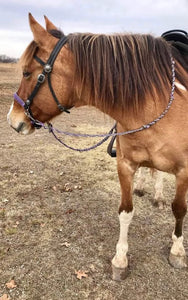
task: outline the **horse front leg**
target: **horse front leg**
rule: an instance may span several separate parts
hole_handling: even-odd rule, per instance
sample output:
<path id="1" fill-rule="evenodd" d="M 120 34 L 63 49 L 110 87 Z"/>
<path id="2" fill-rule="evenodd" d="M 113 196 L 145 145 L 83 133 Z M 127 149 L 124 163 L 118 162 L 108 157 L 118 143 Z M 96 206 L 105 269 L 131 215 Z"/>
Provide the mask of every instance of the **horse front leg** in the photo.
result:
<path id="1" fill-rule="evenodd" d="M 133 182 L 133 178 L 136 168 L 133 167 L 130 162 L 123 159 L 117 159 L 118 174 L 121 188 L 121 203 L 119 209 L 119 213 L 120 231 L 119 238 L 118 242 L 116 246 L 116 254 L 112 260 L 112 264 L 113 280 L 120 280 L 125 279 L 127 273 L 128 261 L 127 259 L 128 245 L 127 239 L 129 226 L 131 222 L 134 213 L 132 200 Z"/>
<path id="2" fill-rule="evenodd" d="M 172 204 L 172 209 L 176 220 L 175 225 L 175 229 L 172 235 L 173 244 L 171 249 L 169 258 L 170 264 L 176 268 L 180 268 L 187 267 L 187 259 L 185 250 L 183 244 L 183 234 L 182 230 L 183 224 L 183 220 L 185 216 L 187 211 L 187 207 L 186 196 L 188 188 L 188 168 L 186 171 L 176 176 L 176 193 L 175 198 Z"/>

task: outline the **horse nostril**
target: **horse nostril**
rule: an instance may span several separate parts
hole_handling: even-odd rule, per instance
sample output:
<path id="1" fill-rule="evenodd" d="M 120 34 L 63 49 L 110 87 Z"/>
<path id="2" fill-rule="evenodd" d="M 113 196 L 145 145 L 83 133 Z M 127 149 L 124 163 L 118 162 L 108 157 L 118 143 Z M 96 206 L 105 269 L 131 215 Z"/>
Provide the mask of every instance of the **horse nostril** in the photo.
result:
<path id="1" fill-rule="evenodd" d="M 12 127 L 14 128 L 12 129 L 14 129 L 19 133 L 23 128 L 25 124 L 24 122 L 20 122 L 17 128 Z"/>

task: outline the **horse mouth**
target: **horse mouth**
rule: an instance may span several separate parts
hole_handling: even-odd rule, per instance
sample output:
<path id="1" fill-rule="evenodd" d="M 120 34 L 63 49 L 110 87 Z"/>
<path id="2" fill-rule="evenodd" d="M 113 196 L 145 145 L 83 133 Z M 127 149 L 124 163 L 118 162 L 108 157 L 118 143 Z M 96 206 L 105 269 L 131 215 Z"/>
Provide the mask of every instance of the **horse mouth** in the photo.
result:
<path id="1" fill-rule="evenodd" d="M 20 122 L 18 126 L 16 127 L 15 127 L 11 125 L 10 124 L 11 128 L 12 128 L 18 133 L 20 133 L 26 135 L 33 132 L 34 130 L 34 128 L 30 129 L 32 128 L 28 128 L 27 124 L 24 122 Z"/>
<path id="2" fill-rule="evenodd" d="M 11 126 L 15 131 L 19 133 L 20 132 L 23 130 L 25 125 L 24 122 L 20 122 L 17 128 L 16 128 L 11 125 Z"/>

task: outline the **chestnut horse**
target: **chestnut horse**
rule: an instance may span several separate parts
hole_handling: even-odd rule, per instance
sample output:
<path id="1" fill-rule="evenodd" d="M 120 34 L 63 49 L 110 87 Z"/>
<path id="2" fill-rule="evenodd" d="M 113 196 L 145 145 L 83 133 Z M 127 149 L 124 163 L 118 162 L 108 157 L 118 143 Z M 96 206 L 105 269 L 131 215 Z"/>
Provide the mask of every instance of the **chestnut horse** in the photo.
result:
<path id="1" fill-rule="evenodd" d="M 30 27 L 33 33 L 34 39 L 25 51 L 21 59 L 23 78 L 7 117 L 10 125 L 17 131 L 23 134 L 28 134 L 34 131 L 35 127 L 40 126 L 40 122 L 35 121 L 46 122 L 63 111 L 67 112 L 73 107 L 79 107 L 85 105 L 91 105 L 112 117 L 117 123 L 117 132 L 120 133 L 137 128 L 141 128 L 146 130 L 137 130 L 133 133 L 118 135 L 117 140 L 117 166 L 121 189 L 121 203 L 119 209 L 120 233 L 115 255 L 112 261 L 113 277 L 116 281 L 124 278 L 128 262 L 127 258 L 128 244 L 127 239 L 129 226 L 133 217 L 134 212 L 132 199 L 133 183 L 134 174 L 139 167 L 143 166 L 171 173 L 176 176 L 176 191 L 175 198 L 172 203 L 172 210 L 175 217 L 175 228 L 172 234 L 172 245 L 169 258 L 170 264 L 177 268 L 186 267 L 186 255 L 183 243 L 182 225 L 187 209 L 186 198 L 188 187 L 188 62 L 187 55 L 161 37 L 157 38 L 150 35 L 128 34 L 115 34 L 111 35 L 83 33 L 70 34 L 65 37 L 45 16 L 46 30 L 29 14 Z M 150 126 L 142 126 L 151 122 Z M 163 117 L 159 117 L 163 111 Z"/>

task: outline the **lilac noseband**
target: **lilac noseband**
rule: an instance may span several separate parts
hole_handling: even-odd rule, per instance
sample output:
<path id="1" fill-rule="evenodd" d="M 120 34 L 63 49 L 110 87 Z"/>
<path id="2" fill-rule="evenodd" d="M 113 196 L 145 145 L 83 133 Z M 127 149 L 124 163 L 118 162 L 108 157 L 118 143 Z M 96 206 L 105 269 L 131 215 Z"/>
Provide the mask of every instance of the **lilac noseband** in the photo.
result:
<path id="1" fill-rule="evenodd" d="M 18 101 L 16 102 L 19 103 L 24 109 L 25 105 L 25 102 L 19 97 L 17 93 L 14 93 L 13 97 L 14 95 L 14 100 Z"/>

